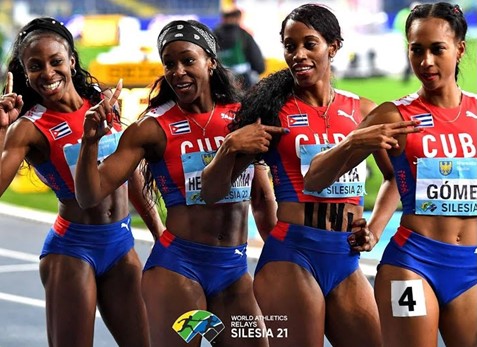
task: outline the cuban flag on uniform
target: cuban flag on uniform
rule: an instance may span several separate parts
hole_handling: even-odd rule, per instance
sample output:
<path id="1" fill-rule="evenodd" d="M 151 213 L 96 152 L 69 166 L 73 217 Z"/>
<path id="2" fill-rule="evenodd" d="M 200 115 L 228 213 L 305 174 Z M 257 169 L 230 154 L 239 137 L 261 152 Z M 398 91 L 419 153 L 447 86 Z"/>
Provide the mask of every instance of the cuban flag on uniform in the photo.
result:
<path id="1" fill-rule="evenodd" d="M 183 120 L 178 122 L 177 122 L 169 124 L 169 125 L 172 135 L 177 135 L 189 133 L 191 132 L 190 124 L 189 124 L 188 120 Z"/>
<path id="2" fill-rule="evenodd" d="M 421 123 L 417 126 L 420 127 L 434 127 L 434 123 L 432 114 L 430 113 L 422 113 L 424 114 L 420 114 L 412 116 L 411 117 L 412 120 L 419 120 Z"/>
<path id="3" fill-rule="evenodd" d="M 67 122 L 66 121 L 59 124 L 54 127 L 49 129 L 49 131 L 55 141 L 66 136 L 72 133 L 72 131 Z"/>
<path id="4" fill-rule="evenodd" d="M 309 124 L 308 119 L 308 115 L 306 114 L 295 114 L 293 115 L 288 115 L 287 120 L 288 118 L 288 127 L 295 127 L 308 126 Z"/>

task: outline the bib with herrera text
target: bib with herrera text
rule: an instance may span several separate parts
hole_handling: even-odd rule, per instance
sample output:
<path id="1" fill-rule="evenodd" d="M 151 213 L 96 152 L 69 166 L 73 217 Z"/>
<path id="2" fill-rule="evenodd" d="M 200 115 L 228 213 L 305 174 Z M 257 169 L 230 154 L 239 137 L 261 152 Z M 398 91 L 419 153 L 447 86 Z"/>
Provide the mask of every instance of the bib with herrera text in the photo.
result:
<path id="1" fill-rule="evenodd" d="M 200 196 L 201 184 L 201 174 L 205 167 L 211 162 L 215 155 L 215 152 L 195 152 L 183 154 L 181 157 L 183 167 L 185 183 L 186 205 L 201 204 L 206 204 Z M 226 203 L 250 200 L 251 186 L 254 174 L 254 169 L 253 165 L 249 165 L 240 175 L 232 185 L 231 189 L 225 198 L 224 198 L 216 203 Z"/>

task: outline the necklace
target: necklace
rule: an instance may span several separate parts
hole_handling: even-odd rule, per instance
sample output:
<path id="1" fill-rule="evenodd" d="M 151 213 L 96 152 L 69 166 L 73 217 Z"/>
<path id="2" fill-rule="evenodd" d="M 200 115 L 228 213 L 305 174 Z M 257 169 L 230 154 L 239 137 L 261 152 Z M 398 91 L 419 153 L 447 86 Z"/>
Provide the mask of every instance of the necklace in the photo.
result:
<path id="1" fill-rule="evenodd" d="M 330 127 L 328 112 L 332 103 L 333 103 L 334 99 L 334 92 L 333 88 L 330 87 L 330 98 L 325 110 L 323 114 L 318 114 L 318 116 L 322 118 L 324 120 L 325 124 L 325 130 L 326 138 L 324 139 L 324 143 L 329 144 L 328 130 Z M 297 102 L 297 99 L 300 99 L 302 102 L 307 103 L 302 99 L 296 96 L 294 92 L 293 93 L 294 102 L 300 114 L 302 114 L 302 112 Z M 315 111 L 318 113 L 317 109 Z"/>
<path id="2" fill-rule="evenodd" d="M 188 120 L 192 121 L 195 124 L 201 129 L 202 129 L 203 137 L 205 137 L 206 130 L 212 118 L 213 114 L 214 113 L 216 104 L 214 103 L 210 114 L 204 126 L 202 126 L 189 114 L 182 109 L 178 103 L 177 104 L 177 105 L 180 110 Z"/>
<path id="3" fill-rule="evenodd" d="M 460 116 L 461 115 L 462 107 L 462 92 L 461 92 L 459 104 L 459 109 L 457 114 L 455 118 L 451 120 L 446 120 L 443 122 L 451 123 L 455 122 Z M 418 95 L 418 99 L 419 103 L 423 106 L 423 108 L 431 114 L 435 116 L 435 112 L 432 112 L 426 105 L 422 100 L 420 95 Z M 435 107 L 437 107 L 436 105 Z"/>

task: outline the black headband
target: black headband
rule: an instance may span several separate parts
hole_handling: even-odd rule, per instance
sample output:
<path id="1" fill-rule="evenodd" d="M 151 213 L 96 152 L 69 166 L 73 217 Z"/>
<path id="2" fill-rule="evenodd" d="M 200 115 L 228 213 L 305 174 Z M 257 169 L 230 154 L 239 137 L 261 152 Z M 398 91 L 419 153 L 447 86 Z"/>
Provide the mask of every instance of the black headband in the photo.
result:
<path id="1" fill-rule="evenodd" d="M 47 17 L 41 17 L 33 20 L 23 27 L 20 31 L 19 35 L 20 41 L 24 40 L 27 35 L 34 31 L 39 30 L 45 30 L 55 32 L 66 40 L 73 50 L 74 46 L 74 40 L 72 35 L 70 31 L 60 22 L 53 18 Z"/>
<path id="2" fill-rule="evenodd" d="M 162 60 L 162 53 L 166 45 L 174 41 L 187 41 L 195 44 L 201 47 L 210 55 L 215 58 L 217 55 L 216 42 L 214 36 L 203 29 L 186 21 L 175 21 L 167 25 L 160 34 L 157 41 L 159 52 Z"/>

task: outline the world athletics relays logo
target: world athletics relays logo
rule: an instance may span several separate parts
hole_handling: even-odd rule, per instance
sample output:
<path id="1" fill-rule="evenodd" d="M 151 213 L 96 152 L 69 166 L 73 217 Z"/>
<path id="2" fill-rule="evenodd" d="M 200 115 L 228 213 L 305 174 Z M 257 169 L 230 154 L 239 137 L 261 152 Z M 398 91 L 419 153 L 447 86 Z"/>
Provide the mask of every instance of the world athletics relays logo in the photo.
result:
<path id="1" fill-rule="evenodd" d="M 216 316 L 210 312 L 203 310 L 192 310 L 181 315 L 174 323 L 172 327 L 182 338 L 185 342 L 189 343 L 195 336 L 200 335 L 210 342 L 220 334 L 225 327 L 221 320 Z"/>

